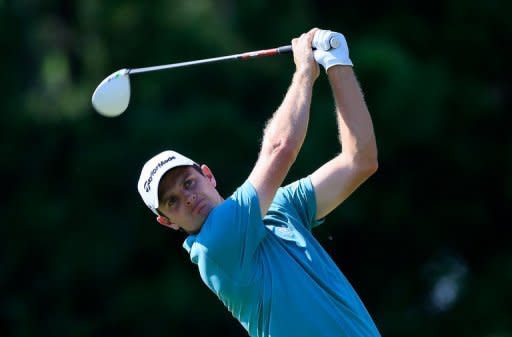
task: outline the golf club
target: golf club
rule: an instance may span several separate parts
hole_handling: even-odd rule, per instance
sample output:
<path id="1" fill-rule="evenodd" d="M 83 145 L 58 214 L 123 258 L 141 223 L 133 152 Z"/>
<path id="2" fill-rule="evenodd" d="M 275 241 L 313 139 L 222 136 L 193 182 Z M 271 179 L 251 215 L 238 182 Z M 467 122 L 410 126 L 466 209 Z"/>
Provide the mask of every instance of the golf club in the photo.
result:
<path id="1" fill-rule="evenodd" d="M 278 55 L 292 52 L 292 46 L 289 45 L 280 47 L 224 56 L 171 64 L 139 68 L 121 69 L 111 74 L 100 83 L 92 95 L 92 104 L 96 111 L 100 114 L 107 117 L 114 117 L 118 116 L 124 112 L 128 106 L 130 98 L 130 82 L 129 75 L 133 74 L 163 70 L 197 65 L 232 60 L 245 60 L 254 58 Z M 336 48 L 341 44 L 335 37 L 329 41 L 331 48 Z"/>

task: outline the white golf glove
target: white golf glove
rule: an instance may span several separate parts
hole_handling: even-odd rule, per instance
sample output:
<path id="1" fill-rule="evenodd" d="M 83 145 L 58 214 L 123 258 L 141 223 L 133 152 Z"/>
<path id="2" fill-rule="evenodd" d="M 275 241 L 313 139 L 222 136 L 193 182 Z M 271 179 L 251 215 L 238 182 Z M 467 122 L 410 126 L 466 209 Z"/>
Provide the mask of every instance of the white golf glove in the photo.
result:
<path id="1" fill-rule="evenodd" d="M 353 66 L 353 64 L 349 57 L 349 52 L 347 43 L 345 37 L 340 33 L 327 30 L 318 30 L 315 34 L 312 43 L 313 47 L 316 48 L 314 55 L 315 60 L 324 67 L 326 71 L 331 67 L 337 65 L 344 65 Z"/>

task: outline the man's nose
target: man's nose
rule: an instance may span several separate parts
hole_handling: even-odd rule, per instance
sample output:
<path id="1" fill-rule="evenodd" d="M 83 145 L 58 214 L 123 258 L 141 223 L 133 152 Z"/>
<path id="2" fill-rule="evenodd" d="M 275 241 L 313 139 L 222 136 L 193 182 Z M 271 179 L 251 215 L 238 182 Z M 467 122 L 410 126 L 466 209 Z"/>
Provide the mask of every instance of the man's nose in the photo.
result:
<path id="1" fill-rule="evenodd" d="M 186 195 L 186 205 L 189 206 L 193 204 L 196 199 L 196 197 L 195 193 L 190 193 Z"/>

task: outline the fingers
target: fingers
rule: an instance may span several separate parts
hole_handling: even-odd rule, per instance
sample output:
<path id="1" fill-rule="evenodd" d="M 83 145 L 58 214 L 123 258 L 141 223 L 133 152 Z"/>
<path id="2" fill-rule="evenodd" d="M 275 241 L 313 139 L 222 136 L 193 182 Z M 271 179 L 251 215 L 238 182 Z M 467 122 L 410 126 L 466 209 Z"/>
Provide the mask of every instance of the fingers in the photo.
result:
<path id="1" fill-rule="evenodd" d="M 315 35 L 315 33 L 320 29 L 315 27 L 315 28 L 310 29 L 307 33 L 302 33 L 299 37 L 292 39 L 292 47 L 295 47 L 301 42 L 310 47 L 311 49 L 313 39 Z"/>
<path id="2" fill-rule="evenodd" d="M 297 38 L 292 39 L 292 46 L 294 53 L 299 52 L 307 52 L 307 50 L 312 48 L 311 47 L 312 37 L 310 37 L 308 33 L 303 33 Z"/>
<path id="3" fill-rule="evenodd" d="M 314 35 L 316 32 L 317 31 L 320 29 L 316 27 L 313 28 L 308 31 L 308 34 L 312 34 L 314 37 Z"/>
<path id="4" fill-rule="evenodd" d="M 292 46 L 294 62 L 296 66 L 297 71 L 303 71 L 308 74 L 313 78 L 316 79 L 319 74 L 318 65 L 315 60 L 313 55 L 312 42 L 316 29 L 314 28 L 307 32 L 302 34 L 298 37 L 292 39 Z"/>
<path id="5" fill-rule="evenodd" d="M 305 36 L 305 33 L 304 33 L 300 35 L 300 37 L 292 39 L 292 47 L 297 47 L 303 40 Z"/>
<path id="6" fill-rule="evenodd" d="M 308 51 L 311 47 L 307 45 L 307 38 L 305 33 L 303 34 L 302 34 L 297 38 L 292 39 L 292 47 L 294 58 L 297 61 L 302 60 L 307 57 Z"/>
<path id="7" fill-rule="evenodd" d="M 309 43 L 312 47 L 312 42 L 315 35 L 315 34 L 319 29 L 315 27 L 316 28 L 313 28 L 306 33 L 308 37 Z"/>

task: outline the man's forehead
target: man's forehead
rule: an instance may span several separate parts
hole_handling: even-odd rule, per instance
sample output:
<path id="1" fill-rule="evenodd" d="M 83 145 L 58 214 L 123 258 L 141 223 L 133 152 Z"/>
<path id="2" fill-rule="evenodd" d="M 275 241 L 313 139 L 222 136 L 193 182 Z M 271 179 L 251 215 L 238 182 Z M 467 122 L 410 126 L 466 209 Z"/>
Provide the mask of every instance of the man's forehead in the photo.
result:
<path id="1" fill-rule="evenodd" d="M 160 181 L 158 189 L 159 195 L 173 189 L 180 180 L 186 175 L 190 173 L 190 171 L 195 169 L 191 166 L 181 166 L 172 169 L 166 172 L 162 177 Z"/>

